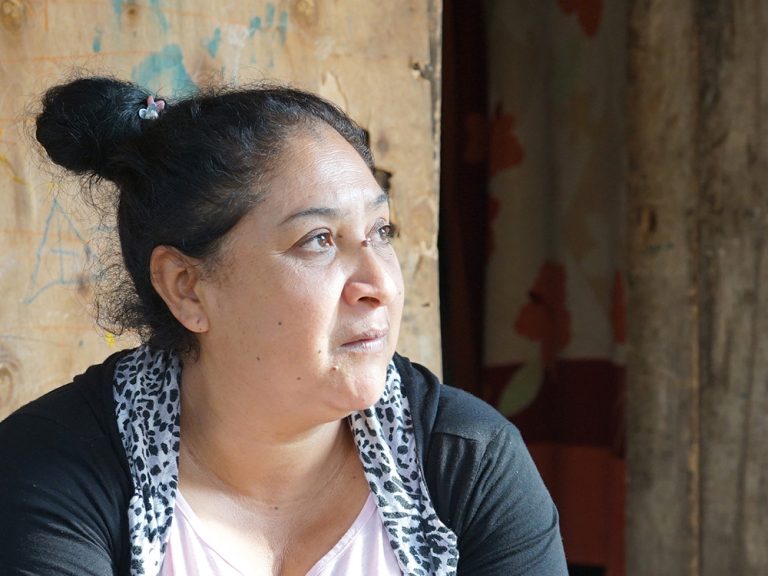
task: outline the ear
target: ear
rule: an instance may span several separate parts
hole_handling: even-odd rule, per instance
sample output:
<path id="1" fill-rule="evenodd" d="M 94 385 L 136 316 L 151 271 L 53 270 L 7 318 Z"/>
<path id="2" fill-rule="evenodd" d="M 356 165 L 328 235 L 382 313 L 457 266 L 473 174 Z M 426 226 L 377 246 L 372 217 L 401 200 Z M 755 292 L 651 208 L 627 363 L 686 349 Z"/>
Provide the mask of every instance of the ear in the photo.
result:
<path id="1" fill-rule="evenodd" d="M 209 318 L 199 296 L 201 269 L 201 261 L 183 254 L 178 250 L 169 246 L 161 245 L 154 248 L 150 260 L 150 274 L 152 285 L 165 302 L 171 312 L 182 325 L 190 331 L 198 333 L 207 332 L 209 328 Z"/>

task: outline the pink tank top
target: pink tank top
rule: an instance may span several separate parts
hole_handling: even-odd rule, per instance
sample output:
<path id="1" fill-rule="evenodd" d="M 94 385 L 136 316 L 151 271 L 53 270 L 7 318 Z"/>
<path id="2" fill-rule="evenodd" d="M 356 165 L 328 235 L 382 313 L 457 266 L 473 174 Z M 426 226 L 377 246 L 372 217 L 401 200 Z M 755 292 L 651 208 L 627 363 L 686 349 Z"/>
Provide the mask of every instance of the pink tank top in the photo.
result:
<path id="1" fill-rule="evenodd" d="M 371 574 L 386 576 L 402 576 L 397 560 L 389 542 L 386 531 L 378 513 L 374 496 L 370 494 L 357 518 L 335 546 L 310 569 L 306 576 L 333 576 Z M 206 530 L 180 492 L 177 491 L 173 522 L 171 527 L 164 561 L 159 576 L 246 576 L 250 573 L 247 566 L 237 558 L 228 557 L 217 549 L 216 541 Z"/>

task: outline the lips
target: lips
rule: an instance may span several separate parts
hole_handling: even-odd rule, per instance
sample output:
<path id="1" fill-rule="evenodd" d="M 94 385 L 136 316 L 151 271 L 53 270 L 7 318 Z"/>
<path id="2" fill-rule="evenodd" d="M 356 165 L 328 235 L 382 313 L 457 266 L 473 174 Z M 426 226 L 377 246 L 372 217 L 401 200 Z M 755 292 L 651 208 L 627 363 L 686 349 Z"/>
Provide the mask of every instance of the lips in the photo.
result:
<path id="1" fill-rule="evenodd" d="M 388 328 L 369 328 L 362 331 L 355 333 L 349 340 L 342 344 L 342 348 L 349 350 L 374 351 L 381 349 L 385 346 L 389 332 Z"/>

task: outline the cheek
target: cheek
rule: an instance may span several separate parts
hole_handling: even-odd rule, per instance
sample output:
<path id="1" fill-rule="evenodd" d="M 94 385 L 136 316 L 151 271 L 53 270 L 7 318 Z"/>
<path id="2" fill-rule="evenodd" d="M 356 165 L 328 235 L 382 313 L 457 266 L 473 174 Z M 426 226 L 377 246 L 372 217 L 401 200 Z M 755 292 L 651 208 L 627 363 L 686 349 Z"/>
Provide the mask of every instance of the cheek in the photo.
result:
<path id="1" fill-rule="evenodd" d="M 399 261 L 397 261 L 396 266 L 396 281 L 399 288 L 399 294 L 401 301 L 404 296 L 404 279 L 402 274 L 402 270 L 400 266 Z"/>
<path id="2" fill-rule="evenodd" d="M 402 310 L 404 299 L 404 280 L 399 261 L 396 257 L 390 272 L 397 289 L 397 294 L 394 300 L 396 305 L 398 305 Z"/>
<path id="3" fill-rule="evenodd" d="M 299 270 L 284 276 L 281 285 L 277 289 L 272 308 L 268 312 L 275 322 L 282 322 L 279 326 L 283 334 L 287 334 L 300 340 L 312 339 L 323 335 L 330 327 L 335 319 L 343 283 L 342 279 L 337 275 L 317 271 Z M 279 320 L 274 320 L 279 316 Z"/>
<path id="4" fill-rule="evenodd" d="M 231 275 L 215 294 L 215 319 L 220 333 L 225 332 L 227 338 L 233 345 L 265 347 L 280 334 L 280 330 L 285 326 L 292 315 L 292 298 L 289 290 L 283 287 L 291 287 L 290 283 L 282 282 L 274 270 L 264 267 L 252 266 Z"/>

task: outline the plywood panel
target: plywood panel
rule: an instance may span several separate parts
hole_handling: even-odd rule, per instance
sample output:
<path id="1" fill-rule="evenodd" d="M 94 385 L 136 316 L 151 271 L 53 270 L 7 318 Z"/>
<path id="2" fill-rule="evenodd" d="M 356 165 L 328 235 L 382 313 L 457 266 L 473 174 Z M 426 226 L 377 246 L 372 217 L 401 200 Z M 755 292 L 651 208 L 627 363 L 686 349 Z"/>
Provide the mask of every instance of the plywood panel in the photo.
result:
<path id="1" fill-rule="evenodd" d="M 175 1 L 3 0 L 0 18 L 0 297 L 0 416 L 69 378 L 113 350 L 133 343 L 95 329 L 91 312 L 94 275 L 99 273 L 96 246 L 110 233 L 83 206 L 76 193 L 76 185 L 52 171 L 34 149 L 29 133 L 31 113 L 43 90 L 74 72 L 109 73 L 132 80 L 168 97 L 208 83 L 243 82 L 265 78 L 291 82 L 334 100 L 370 131 L 377 165 L 392 173 L 393 218 L 403 231 L 397 243 L 406 281 L 407 297 L 400 351 L 437 369 L 440 363 L 436 237 L 439 86 L 439 0 L 406 0 L 382 3 L 364 3 L 348 0 L 322 2 L 313 0 L 234 2 Z"/>

